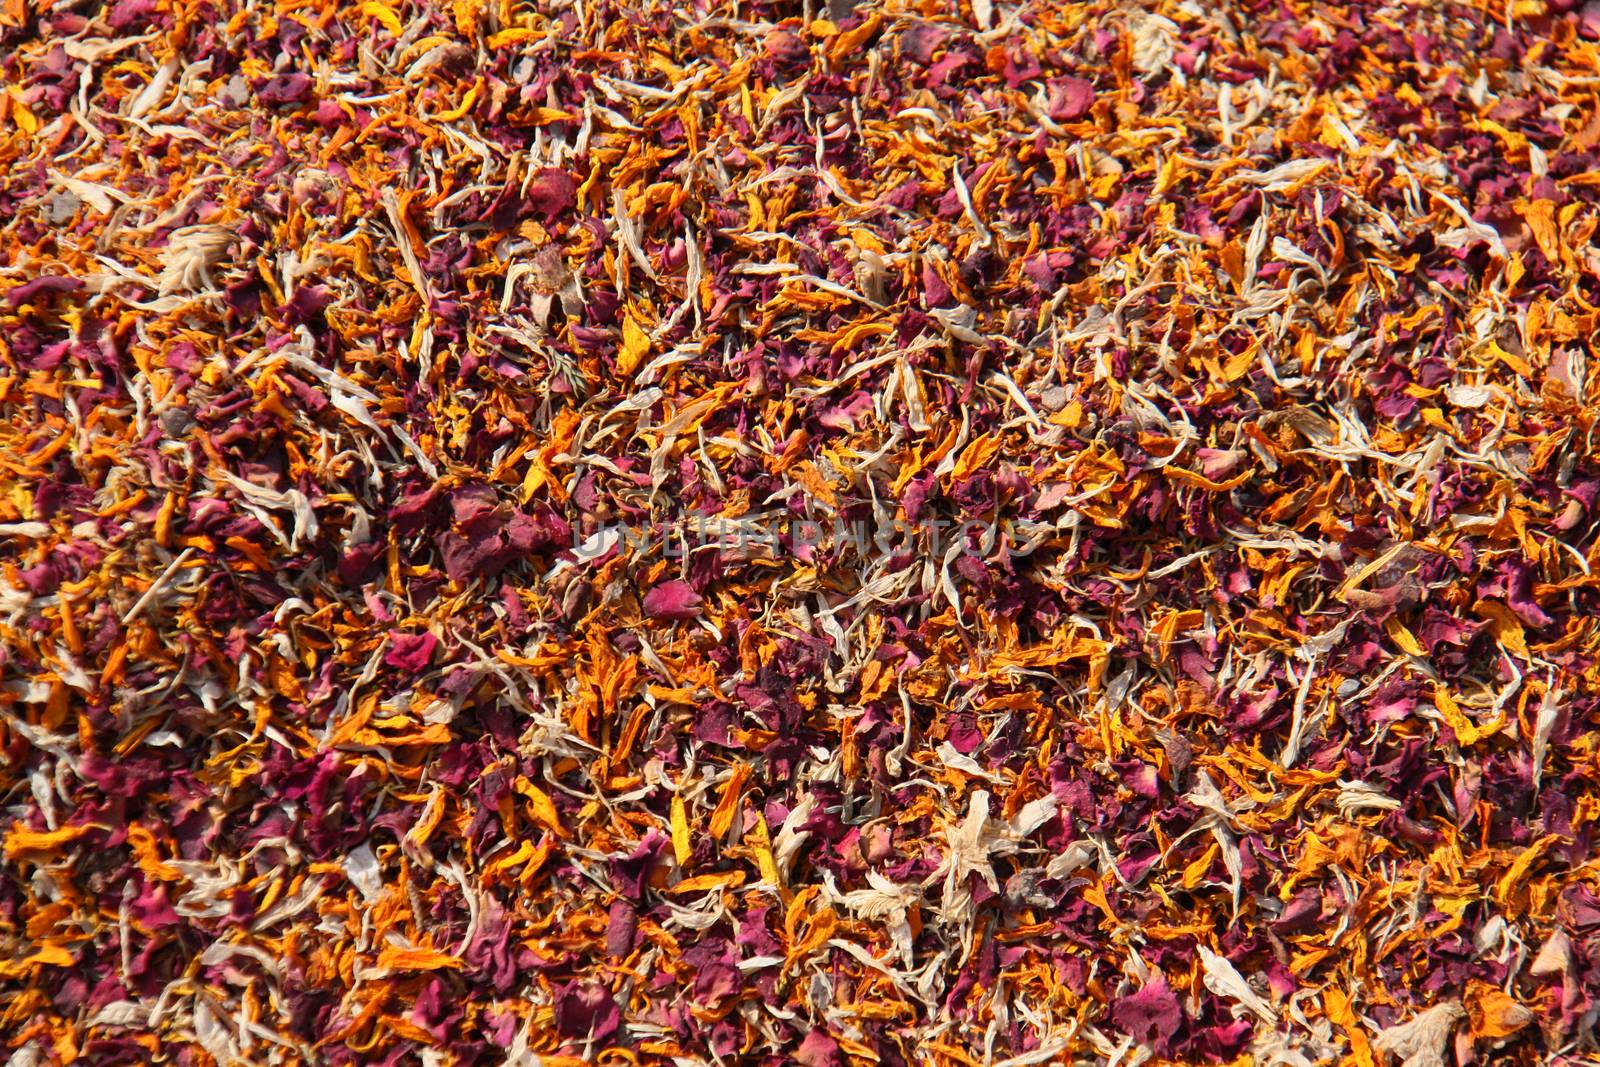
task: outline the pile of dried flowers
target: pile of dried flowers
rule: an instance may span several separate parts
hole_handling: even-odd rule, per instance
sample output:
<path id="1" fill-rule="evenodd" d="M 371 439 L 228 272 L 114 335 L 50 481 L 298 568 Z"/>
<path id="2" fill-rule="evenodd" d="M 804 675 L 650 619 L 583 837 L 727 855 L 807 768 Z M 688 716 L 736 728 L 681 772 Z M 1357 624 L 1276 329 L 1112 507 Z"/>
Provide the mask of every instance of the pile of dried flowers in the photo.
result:
<path id="1" fill-rule="evenodd" d="M 0 18 L 0 1012 L 12 1063 L 1010 1065 L 1083 1061 L 1354 1065 L 1576 1062 L 1593 1054 L 1600 1003 L 1598 384 L 1587 362 L 1600 320 L 1600 4 L 1557 0 L 1463 3 L 895 0 L 880 4 L 633 0 L 4 0 Z"/>

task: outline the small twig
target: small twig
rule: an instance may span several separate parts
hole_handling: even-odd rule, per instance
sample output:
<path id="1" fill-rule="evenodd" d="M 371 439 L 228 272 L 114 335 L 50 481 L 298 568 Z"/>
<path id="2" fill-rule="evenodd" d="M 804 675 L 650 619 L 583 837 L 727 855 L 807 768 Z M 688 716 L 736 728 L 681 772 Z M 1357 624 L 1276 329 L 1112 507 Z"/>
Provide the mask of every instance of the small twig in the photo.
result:
<path id="1" fill-rule="evenodd" d="M 168 566 L 121 619 L 121 624 L 125 626 L 138 616 L 147 605 L 152 601 L 175 572 L 193 553 L 193 547 L 183 550 Z"/>

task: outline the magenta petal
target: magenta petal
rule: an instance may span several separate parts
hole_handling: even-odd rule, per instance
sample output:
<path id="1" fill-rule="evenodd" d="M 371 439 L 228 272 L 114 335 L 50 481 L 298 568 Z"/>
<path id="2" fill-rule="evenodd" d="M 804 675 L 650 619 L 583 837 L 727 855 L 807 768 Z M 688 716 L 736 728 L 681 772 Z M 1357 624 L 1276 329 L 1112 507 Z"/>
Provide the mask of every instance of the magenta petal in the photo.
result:
<path id="1" fill-rule="evenodd" d="M 1139 1042 L 1152 1048 L 1159 1054 L 1164 1052 L 1168 1044 L 1183 1022 L 1183 1014 L 1177 999 L 1168 986 L 1163 974 L 1157 971 L 1148 983 L 1136 992 L 1116 999 L 1111 1010 L 1111 1018 L 1116 1027 Z"/>
<path id="2" fill-rule="evenodd" d="M 681 580 L 672 580 L 656 586 L 644 598 L 643 607 L 647 615 L 672 621 L 685 621 L 699 614 L 701 599 L 687 583 Z"/>
<path id="3" fill-rule="evenodd" d="M 549 168 L 539 172 L 529 185 L 527 195 L 530 206 L 551 222 L 576 204 L 576 185 L 568 173 L 559 169 Z"/>
<path id="4" fill-rule="evenodd" d="M 421 670 L 428 664 L 438 643 L 437 637 L 430 632 L 419 634 L 400 634 L 392 636 L 390 646 L 384 657 L 384 664 L 409 671 Z"/>
<path id="5" fill-rule="evenodd" d="M 802 1042 L 795 1054 L 795 1062 L 806 1067 L 842 1067 L 844 1062 L 841 1047 L 837 1040 L 822 1030 L 813 1030 Z"/>
<path id="6" fill-rule="evenodd" d="M 1081 118 L 1089 112 L 1095 100 L 1094 85 L 1087 79 L 1069 76 L 1057 80 L 1052 89 L 1050 101 L 1050 117 L 1056 121 L 1074 121 Z"/>

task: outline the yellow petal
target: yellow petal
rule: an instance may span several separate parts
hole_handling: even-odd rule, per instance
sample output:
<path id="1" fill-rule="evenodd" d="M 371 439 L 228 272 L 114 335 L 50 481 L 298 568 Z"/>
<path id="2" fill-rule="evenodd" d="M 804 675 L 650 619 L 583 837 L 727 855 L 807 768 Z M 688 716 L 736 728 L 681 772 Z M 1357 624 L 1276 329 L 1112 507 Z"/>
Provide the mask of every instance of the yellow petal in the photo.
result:
<path id="1" fill-rule="evenodd" d="M 624 319 L 622 330 L 622 344 L 618 352 L 617 367 L 620 374 L 631 377 L 640 365 L 650 349 L 650 339 L 633 313 L 629 312 Z"/>
<path id="2" fill-rule="evenodd" d="M 681 795 L 674 794 L 671 801 L 671 834 L 675 857 L 680 866 L 686 866 L 692 856 L 692 847 L 685 806 Z"/>

